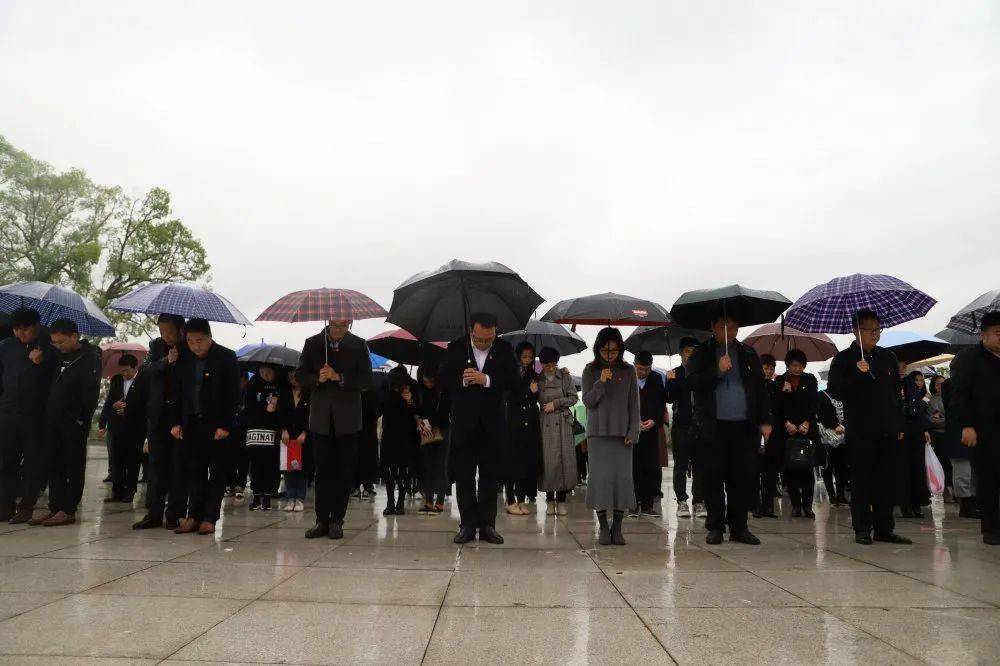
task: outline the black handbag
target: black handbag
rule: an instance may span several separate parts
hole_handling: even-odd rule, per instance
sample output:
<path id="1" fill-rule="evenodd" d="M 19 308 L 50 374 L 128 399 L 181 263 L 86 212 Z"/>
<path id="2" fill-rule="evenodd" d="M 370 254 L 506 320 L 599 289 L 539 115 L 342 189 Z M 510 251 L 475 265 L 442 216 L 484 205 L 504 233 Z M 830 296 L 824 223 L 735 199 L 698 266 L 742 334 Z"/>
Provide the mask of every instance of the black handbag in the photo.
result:
<path id="1" fill-rule="evenodd" d="M 816 455 L 816 450 L 815 443 L 811 439 L 804 437 L 797 436 L 787 438 L 785 444 L 785 456 L 784 460 L 786 469 L 793 470 L 811 469 L 815 465 Z"/>

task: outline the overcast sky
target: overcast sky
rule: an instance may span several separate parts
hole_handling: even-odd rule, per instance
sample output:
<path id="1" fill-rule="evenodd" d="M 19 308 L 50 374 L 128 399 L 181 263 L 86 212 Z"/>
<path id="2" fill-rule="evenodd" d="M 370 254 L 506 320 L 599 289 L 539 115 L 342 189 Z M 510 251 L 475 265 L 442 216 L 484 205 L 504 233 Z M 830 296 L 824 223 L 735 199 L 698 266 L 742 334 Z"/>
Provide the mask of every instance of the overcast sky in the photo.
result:
<path id="1" fill-rule="evenodd" d="M 81 167 L 94 179 L 139 194 L 156 185 L 172 192 L 175 211 L 205 243 L 213 267 L 211 284 L 253 318 L 274 299 L 292 290 L 323 286 L 360 289 L 388 308 L 394 286 L 410 275 L 454 258 L 501 261 L 517 271 L 551 304 L 563 298 L 611 290 L 670 304 L 685 290 L 733 283 L 779 290 L 793 300 L 814 284 L 851 272 L 886 272 L 907 280 L 940 300 L 929 316 L 906 327 L 935 333 L 955 310 L 985 290 L 1000 287 L 1000 3 L 994 2 L 554 2 L 174 2 L 166 3 L 5 1 L 0 8 L 0 131 L 11 143 L 60 168 Z M 296 344 L 318 326 L 254 326 L 246 336 Z M 243 330 L 226 326 L 216 337 L 239 346 Z M 378 320 L 355 327 L 364 336 L 388 327 Z"/>

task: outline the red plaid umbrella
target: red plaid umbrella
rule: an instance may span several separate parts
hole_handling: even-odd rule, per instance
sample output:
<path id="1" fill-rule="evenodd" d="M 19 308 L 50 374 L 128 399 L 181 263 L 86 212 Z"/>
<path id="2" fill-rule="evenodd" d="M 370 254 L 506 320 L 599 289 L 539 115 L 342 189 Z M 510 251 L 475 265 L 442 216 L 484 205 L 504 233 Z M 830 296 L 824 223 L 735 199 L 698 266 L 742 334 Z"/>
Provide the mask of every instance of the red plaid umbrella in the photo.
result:
<path id="1" fill-rule="evenodd" d="M 283 296 L 263 311 L 255 320 L 260 321 L 301 322 L 312 321 L 355 320 L 386 317 L 388 312 L 366 295 L 354 290 L 322 288 L 294 292 Z"/>

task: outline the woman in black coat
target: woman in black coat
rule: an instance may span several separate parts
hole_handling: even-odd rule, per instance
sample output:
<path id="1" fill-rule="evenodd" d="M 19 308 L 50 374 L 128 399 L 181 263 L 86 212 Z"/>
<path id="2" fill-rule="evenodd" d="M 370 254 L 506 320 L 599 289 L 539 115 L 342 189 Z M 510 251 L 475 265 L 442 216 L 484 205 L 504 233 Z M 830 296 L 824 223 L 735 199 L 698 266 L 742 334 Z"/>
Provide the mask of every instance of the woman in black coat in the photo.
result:
<path id="1" fill-rule="evenodd" d="M 845 433 L 845 427 L 842 421 L 843 408 L 842 403 L 836 402 L 825 390 L 818 395 L 817 414 L 819 423 L 829 430 L 840 436 L 841 445 L 834 447 L 827 447 L 827 463 L 823 470 L 823 479 L 832 505 L 837 506 L 848 503 L 846 496 L 846 490 L 849 479 L 849 461 Z"/>
<path id="2" fill-rule="evenodd" d="M 253 494 L 250 510 L 271 510 L 271 497 L 278 492 L 280 449 L 278 441 L 282 427 L 282 416 L 280 412 L 280 395 L 284 390 L 284 381 L 277 366 L 262 364 L 249 381 L 244 392 L 244 406 L 241 419 L 245 428 L 250 477 Z"/>
<path id="3" fill-rule="evenodd" d="M 794 437 L 803 437 L 812 440 L 815 447 L 819 445 L 817 422 L 817 381 L 814 375 L 804 372 L 807 362 L 805 354 L 801 350 L 791 349 L 785 356 L 786 373 L 776 378 L 773 409 L 775 422 L 774 433 L 782 442 L 780 451 L 785 452 L 788 440 Z M 814 495 L 815 477 L 813 466 L 797 469 L 786 468 L 782 472 L 782 477 L 789 491 L 793 509 L 792 517 L 816 518 L 812 508 Z"/>
<path id="4" fill-rule="evenodd" d="M 443 513 L 445 496 L 449 485 L 447 463 L 448 458 L 449 404 L 447 391 L 441 388 L 437 381 L 437 367 L 431 364 L 419 366 L 416 392 L 417 408 L 422 428 L 422 433 L 428 436 L 428 441 L 420 446 L 421 472 L 421 486 L 424 503 L 418 513 L 430 515 Z"/>
<path id="5" fill-rule="evenodd" d="M 388 500 L 383 515 L 401 515 L 405 513 L 404 504 L 406 493 L 418 460 L 420 437 L 418 427 L 418 416 L 412 390 L 412 382 L 409 376 L 401 373 L 391 373 L 389 392 L 382 403 L 382 431 L 380 453 L 381 475 L 386 487 Z"/>
<path id="6" fill-rule="evenodd" d="M 535 349 L 529 342 L 523 341 L 514 349 L 518 364 L 519 374 L 508 394 L 507 407 L 508 437 L 508 478 L 505 484 L 505 494 L 508 513 L 514 515 L 527 515 L 532 512 L 527 503 L 536 496 L 538 477 L 543 468 L 541 434 L 538 399 L 538 378 L 535 372 Z"/>
<path id="7" fill-rule="evenodd" d="M 913 371 L 904 378 L 904 401 L 903 405 L 904 417 L 904 437 L 902 449 L 901 461 L 898 467 L 900 474 L 898 501 L 903 517 L 912 517 L 923 518 L 921 507 L 930 505 L 930 495 L 927 484 L 925 457 L 925 444 L 930 442 L 930 418 L 928 404 L 925 400 L 927 393 L 925 379 L 920 371 Z"/>
<path id="8" fill-rule="evenodd" d="M 286 444 L 293 440 L 298 440 L 302 452 L 301 468 L 286 470 L 285 475 L 286 502 L 284 507 L 285 511 L 303 511 L 308 485 L 313 473 L 313 460 L 311 442 L 309 438 L 308 423 L 310 404 L 310 392 L 299 385 L 293 371 L 288 371 L 288 382 L 279 394 L 279 401 L 282 417 L 282 428 L 281 439 Z"/>

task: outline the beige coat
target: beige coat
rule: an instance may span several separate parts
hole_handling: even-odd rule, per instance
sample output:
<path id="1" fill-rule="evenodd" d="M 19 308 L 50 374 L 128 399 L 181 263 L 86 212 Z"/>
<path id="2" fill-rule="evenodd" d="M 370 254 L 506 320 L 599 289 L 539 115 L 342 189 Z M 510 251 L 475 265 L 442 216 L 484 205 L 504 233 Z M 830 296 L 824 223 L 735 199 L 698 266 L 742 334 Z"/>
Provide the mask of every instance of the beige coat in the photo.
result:
<path id="1" fill-rule="evenodd" d="M 579 401 L 571 374 L 565 369 L 557 372 L 552 379 L 548 379 L 543 373 L 538 380 L 539 385 L 538 398 L 542 409 L 540 414 L 544 468 L 539 489 L 549 492 L 573 490 L 578 480 L 574 437 L 572 431 L 573 420 L 572 406 Z M 554 401 L 557 410 L 549 414 L 544 412 L 544 405 Z"/>

